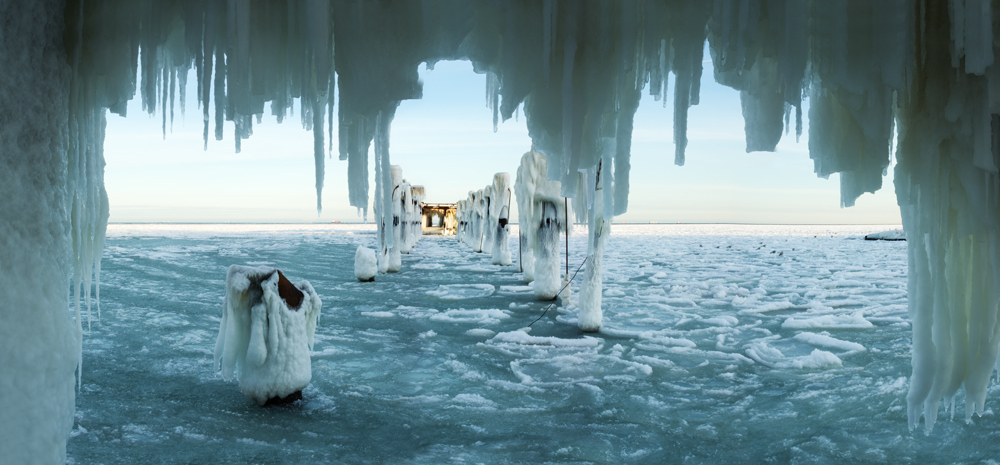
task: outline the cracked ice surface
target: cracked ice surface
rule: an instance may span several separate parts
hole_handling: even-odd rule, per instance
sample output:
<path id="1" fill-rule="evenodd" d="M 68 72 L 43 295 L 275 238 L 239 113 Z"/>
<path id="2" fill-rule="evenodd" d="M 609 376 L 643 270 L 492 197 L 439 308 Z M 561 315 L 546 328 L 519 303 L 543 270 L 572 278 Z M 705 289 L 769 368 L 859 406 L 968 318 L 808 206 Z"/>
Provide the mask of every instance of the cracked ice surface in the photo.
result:
<path id="1" fill-rule="evenodd" d="M 984 444 L 1000 426 L 991 409 L 971 427 L 960 421 L 941 420 L 929 438 L 907 432 L 905 396 L 908 385 L 911 332 L 906 304 L 906 244 L 864 241 L 863 235 L 885 227 L 809 226 L 616 225 L 607 246 L 604 275 L 606 324 L 598 334 L 581 335 L 573 309 L 551 311 L 527 333 L 520 330 L 541 314 L 546 302 L 538 302 L 517 275 L 516 239 L 511 239 L 514 267 L 491 266 L 489 254 L 475 254 L 453 238 L 427 237 L 403 259 L 403 270 L 368 284 L 356 281 L 350 265 L 357 246 L 375 243 L 373 225 L 111 225 L 104 257 L 103 318 L 84 341 L 85 372 L 68 453 L 73 463 L 296 462 L 398 463 L 583 461 L 599 463 L 865 461 L 869 462 L 976 461 L 990 458 Z M 325 305 L 312 356 L 313 377 L 302 401 L 289 408 L 259 408 L 212 370 L 212 352 L 221 312 L 226 267 L 232 263 L 279 267 L 294 279 L 309 279 Z M 572 268 L 584 259 L 586 235 L 578 232 L 570 240 Z"/>

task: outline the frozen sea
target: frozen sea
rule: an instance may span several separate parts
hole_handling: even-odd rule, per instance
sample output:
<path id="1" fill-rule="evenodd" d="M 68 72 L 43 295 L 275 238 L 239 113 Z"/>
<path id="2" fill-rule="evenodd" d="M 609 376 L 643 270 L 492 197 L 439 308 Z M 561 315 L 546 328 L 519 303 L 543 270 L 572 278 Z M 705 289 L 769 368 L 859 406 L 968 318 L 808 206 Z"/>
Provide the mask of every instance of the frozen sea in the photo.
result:
<path id="1" fill-rule="evenodd" d="M 932 434 L 907 430 L 905 400 L 910 370 L 910 326 L 906 306 L 906 242 L 862 241 L 862 236 L 895 226 L 614 225 L 605 256 L 604 326 L 598 334 L 582 334 L 575 325 L 575 309 L 554 308 L 525 332 L 549 303 L 538 302 L 518 274 L 516 230 L 512 233 L 513 267 L 498 267 L 450 237 L 425 237 L 403 261 L 403 271 L 360 284 L 352 274 L 356 246 L 374 246 L 374 228 L 369 225 L 110 225 L 103 261 L 102 314 L 85 332 L 82 381 L 68 453 L 72 464 L 201 463 L 384 463 L 405 464 L 490 463 L 995 463 L 1000 457 L 1000 422 L 995 412 L 998 390 L 992 386 L 985 415 L 966 423 L 960 412 L 953 421 L 944 412 Z M 213 351 L 221 315 L 226 271 L 231 263 L 280 267 L 292 280 L 308 279 L 324 302 L 312 359 L 312 380 L 301 401 L 282 407 L 259 408 L 213 368 Z M 570 240 L 570 271 L 583 262 L 586 230 L 577 228 Z"/>

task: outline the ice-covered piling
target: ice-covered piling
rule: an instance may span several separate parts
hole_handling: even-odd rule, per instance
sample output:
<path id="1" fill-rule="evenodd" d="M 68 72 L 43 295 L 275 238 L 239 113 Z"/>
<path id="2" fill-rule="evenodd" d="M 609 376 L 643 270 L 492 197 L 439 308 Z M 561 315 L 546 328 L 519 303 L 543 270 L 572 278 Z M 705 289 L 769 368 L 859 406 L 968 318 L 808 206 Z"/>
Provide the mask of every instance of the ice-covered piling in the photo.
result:
<path id="1" fill-rule="evenodd" d="M 385 235 L 392 240 L 387 241 L 386 247 L 388 252 L 387 263 L 387 272 L 391 273 L 398 272 L 401 268 L 401 252 L 402 230 L 401 218 L 402 214 L 402 168 L 397 165 L 392 165 L 391 168 L 391 222 L 385 226 L 391 230 Z"/>
<path id="2" fill-rule="evenodd" d="M 413 212 L 409 222 L 410 232 L 410 248 L 414 247 L 422 238 L 422 232 L 423 228 L 421 211 L 425 194 L 425 190 L 424 186 L 414 185 L 410 189 L 411 193 L 410 204 Z"/>
<path id="3" fill-rule="evenodd" d="M 546 156 L 539 152 L 532 150 L 522 156 L 514 188 L 519 208 L 519 220 L 522 237 L 521 244 L 524 250 L 520 251 L 525 282 L 532 282 L 536 297 L 542 300 L 553 300 L 563 286 L 560 277 L 560 232 L 568 230 L 566 223 L 566 201 L 561 195 L 562 186 L 560 182 L 547 179 L 548 165 Z"/>
<path id="4" fill-rule="evenodd" d="M 242 393 L 260 405 L 276 401 L 286 400 L 306 387 L 311 379 L 311 362 L 310 357 L 315 329 L 319 319 L 322 302 L 307 280 L 291 284 L 279 270 L 262 267 L 258 268 L 234 265 L 228 270 L 222 319 L 216 344 L 214 361 L 216 368 L 221 369 L 224 378 L 228 380 L 237 374 Z"/>
<path id="5" fill-rule="evenodd" d="M 610 222 L 606 217 L 610 217 L 605 210 L 604 184 L 599 171 L 593 169 L 587 179 L 593 179 L 594 189 L 590 196 L 593 200 L 588 215 L 588 253 L 585 273 L 580 288 L 578 324 L 582 331 L 591 332 L 598 331 L 602 323 L 603 312 L 601 307 L 602 303 L 602 273 L 604 245 L 610 232 Z"/>
<path id="6" fill-rule="evenodd" d="M 482 231 L 483 236 L 480 251 L 486 253 L 492 253 L 492 247 L 496 231 L 493 225 L 493 206 L 495 205 L 493 187 L 492 185 L 487 185 L 483 190 L 484 195 L 483 200 Z"/>
<path id="7" fill-rule="evenodd" d="M 399 189 L 400 193 L 399 197 L 400 209 L 400 238 L 399 251 L 403 254 L 408 254 L 414 242 L 412 235 L 412 229 L 411 222 L 414 215 L 412 200 L 412 194 L 410 184 L 404 180 L 400 185 Z"/>
<path id="8" fill-rule="evenodd" d="M 532 238 L 535 231 L 532 212 L 534 205 L 533 201 L 535 186 L 539 177 L 538 169 L 541 168 L 544 177 L 545 168 L 539 166 L 545 161 L 537 161 L 535 157 L 544 157 L 540 154 L 531 150 L 522 156 L 516 175 L 514 186 L 514 192 L 519 214 L 518 218 L 519 224 L 519 266 L 521 270 L 523 279 L 527 283 L 534 281 L 534 254 L 531 246 L 533 242 Z"/>
<path id="9" fill-rule="evenodd" d="M 509 218 L 511 197 L 510 177 L 509 173 L 495 173 L 493 183 L 493 201 L 491 207 L 491 226 L 493 230 L 491 251 L 493 264 L 508 266 L 512 264 L 509 243 L 509 227 L 508 222 Z"/>
<path id="10" fill-rule="evenodd" d="M 454 227 L 458 239 L 465 243 L 476 253 L 484 252 L 490 254 L 492 263 L 497 265 L 508 266 L 512 263 L 509 242 L 509 219 L 512 196 L 509 173 L 496 173 L 491 183 L 476 191 L 470 191 L 467 199 L 456 201 L 454 216 L 449 213 L 442 218 L 442 225 L 445 232 Z"/>
<path id="11" fill-rule="evenodd" d="M 538 216 L 539 220 L 534 226 L 536 230 L 535 236 L 534 253 L 535 258 L 533 287 L 536 297 L 541 300 L 551 300 L 556 298 L 561 287 L 560 272 L 561 264 L 559 251 L 560 247 L 559 241 L 561 225 L 559 211 L 556 204 L 550 200 L 543 200 L 538 207 L 539 212 Z"/>
<path id="12" fill-rule="evenodd" d="M 470 239 L 470 245 L 473 251 L 477 253 L 481 253 L 483 249 L 484 237 L 484 228 L 486 220 L 486 193 L 483 188 L 475 192 L 473 210 L 474 208 L 473 219 L 473 233 Z"/>

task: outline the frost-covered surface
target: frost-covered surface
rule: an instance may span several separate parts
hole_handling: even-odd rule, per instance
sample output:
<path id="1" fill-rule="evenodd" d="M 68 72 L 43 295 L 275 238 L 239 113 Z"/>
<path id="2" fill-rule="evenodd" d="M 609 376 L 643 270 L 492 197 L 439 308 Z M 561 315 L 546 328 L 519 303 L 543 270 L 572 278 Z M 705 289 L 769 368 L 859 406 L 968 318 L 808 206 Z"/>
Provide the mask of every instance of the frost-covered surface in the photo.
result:
<path id="1" fill-rule="evenodd" d="M 279 295 L 279 273 L 275 268 L 231 265 L 227 273 L 224 300 L 214 354 L 214 366 L 221 369 L 223 377 L 227 380 L 238 377 L 240 389 L 247 397 L 262 405 L 272 398 L 284 398 L 305 388 L 311 379 L 310 353 L 313 346 L 315 328 L 319 318 L 322 304 L 309 282 L 304 280 L 291 284 L 303 294 L 297 306 L 289 303 Z"/>
<path id="2" fill-rule="evenodd" d="M 992 442 L 1000 421 L 995 412 L 1000 392 L 991 386 L 984 417 L 974 417 L 971 426 L 944 413 L 930 436 L 907 430 L 906 402 L 911 334 L 906 305 L 906 243 L 857 240 L 871 227 L 766 227 L 659 225 L 615 225 L 605 253 L 604 323 L 599 333 L 583 336 L 571 310 L 553 309 L 527 333 L 521 332 L 545 307 L 521 281 L 516 266 L 501 268 L 451 238 L 427 237 L 404 259 L 403 269 L 372 284 L 356 282 L 349 265 L 358 245 L 372 244 L 374 225 L 243 226 L 112 225 L 104 260 L 103 318 L 84 341 L 85 372 L 69 454 L 74 463 L 299 462 L 369 463 L 532 462 L 661 463 L 857 462 L 882 463 L 978 462 L 995 458 Z M 303 401 L 290 408 L 261 409 L 212 371 L 212 358 L 226 265 L 235 262 L 289 269 L 310 281 L 328 308 L 316 331 L 311 380 Z M 785 321 L 833 317 L 852 320 L 857 313 L 872 327 L 785 329 Z M 571 240 L 571 267 L 577 267 L 585 254 L 586 236 L 579 227 Z M 769 347 L 765 365 L 746 354 L 757 347 Z"/>

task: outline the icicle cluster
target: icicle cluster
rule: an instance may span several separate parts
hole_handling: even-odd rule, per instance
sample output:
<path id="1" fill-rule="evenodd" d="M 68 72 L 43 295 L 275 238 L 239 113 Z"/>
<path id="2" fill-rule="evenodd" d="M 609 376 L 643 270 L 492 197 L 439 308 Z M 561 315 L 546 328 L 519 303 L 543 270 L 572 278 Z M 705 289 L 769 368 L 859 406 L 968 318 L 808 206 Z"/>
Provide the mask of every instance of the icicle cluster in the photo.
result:
<path id="1" fill-rule="evenodd" d="M 995 63 L 990 2 L 971 1 L 967 2 L 929 2 L 916 13 L 917 43 L 924 45 L 912 63 L 916 76 L 906 92 L 898 94 L 898 162 L 895 173 L 896 192 L 908 241 L 909 259 L 909 306 L 913 327 L 913 372 L 908 397 L 909 427 L 916 427 L 922 414 L 927 432 L 933 427 L 942 399 L 950 399 L 953 410 L 956 391 L 964 386 L 966 419 L 984 412 L 988 383 L 995 368 L 1000 344 L 1000 181 L 1000 67 Z"/>

